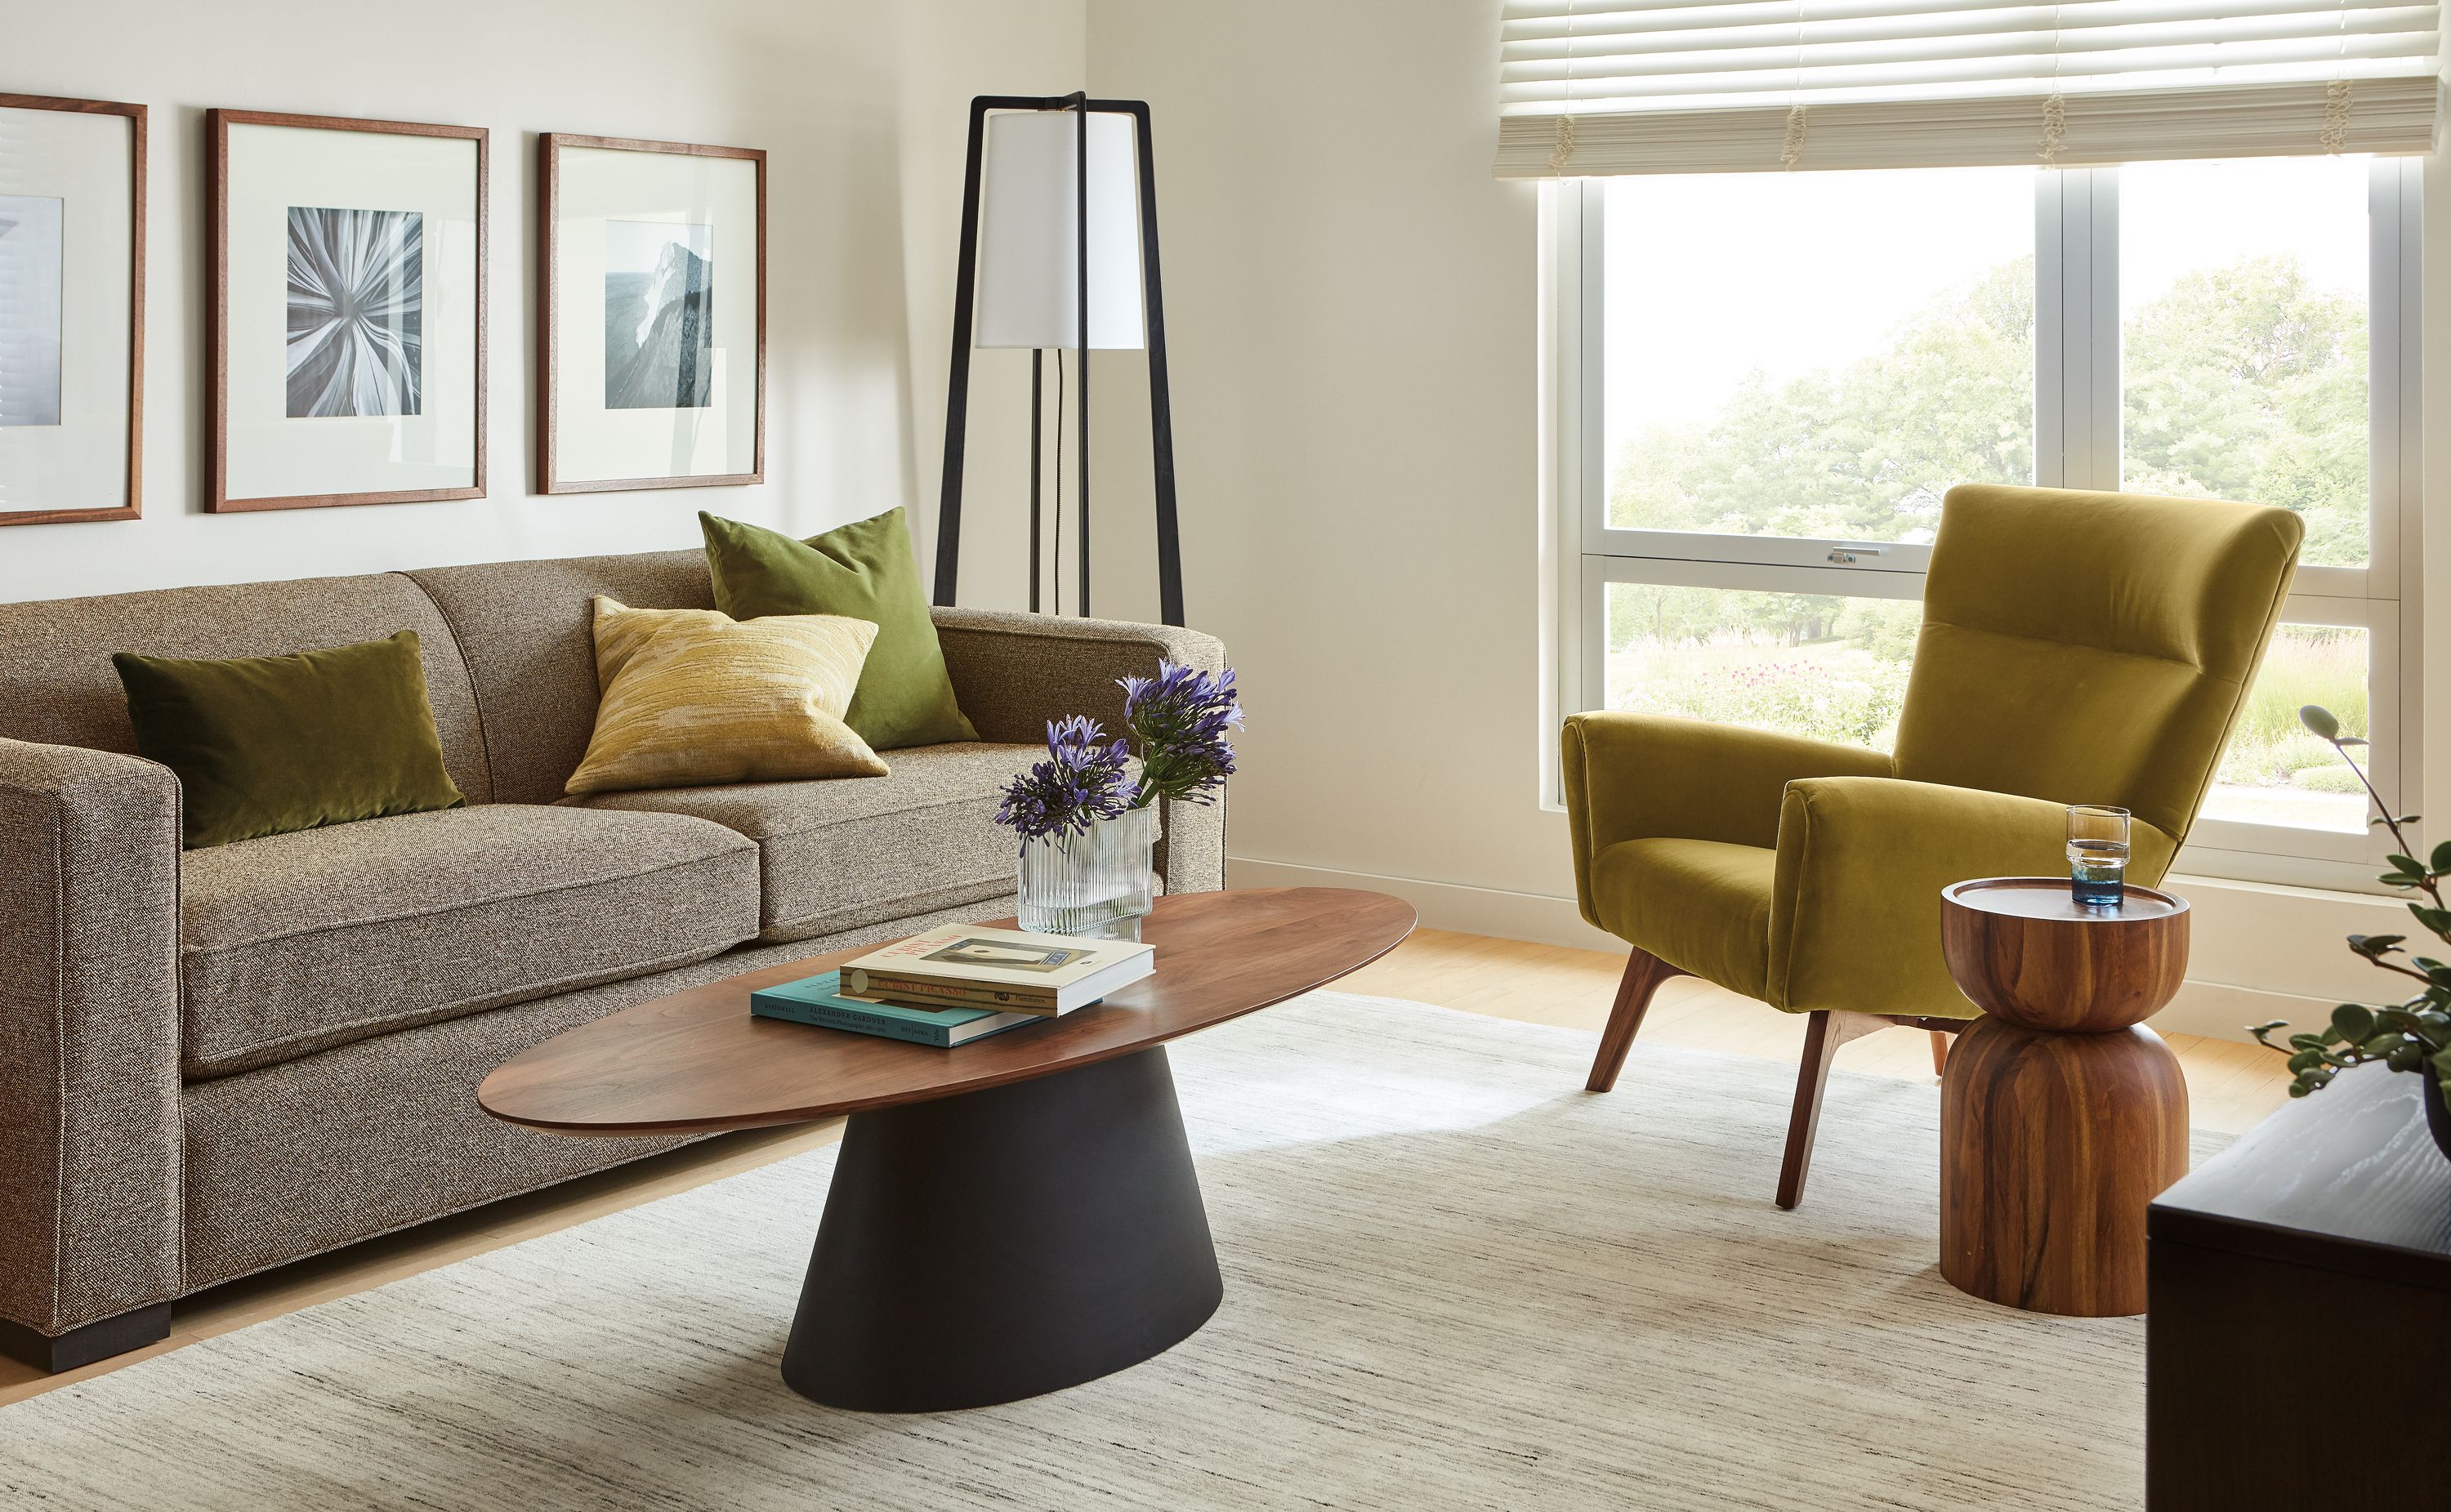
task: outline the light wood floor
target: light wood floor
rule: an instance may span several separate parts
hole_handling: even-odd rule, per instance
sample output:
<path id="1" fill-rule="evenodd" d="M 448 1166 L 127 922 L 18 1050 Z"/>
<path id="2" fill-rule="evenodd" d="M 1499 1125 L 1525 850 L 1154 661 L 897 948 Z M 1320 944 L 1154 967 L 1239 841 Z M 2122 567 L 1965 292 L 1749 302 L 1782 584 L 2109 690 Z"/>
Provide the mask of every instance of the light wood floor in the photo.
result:
<path id="1" fill-rule="evenodd" d="M 434 1268 L 701 1185 L 836 1141 L 842 1125 L 833 1123 L 730 1135 L 227 1285 L 177 1304 L 172 1334 L 162 1344 L 73 1372 L 49 1377 L 0 1358 L 0 1405 L 236 1328 Z M 1340 990 L 1425 1002 L 1503 1017 L 1597 1031 L 1604 1022 L 1623 963 L 1616 954 L 1423 930 L 1390 955 L 1338 984 Z M 1690 978 L 1663 985 L 1645 1019 L 1640 1041 L 1794 1062 L 1801 1051 L 1803 1020 Z M 2186 1069 L 2195 1127 L 2240 1132 L 2286 1101 L 2282 1057 L 2255 1047 L 2173 1034 L 2167 1037 Z M 1895 1028 L 1852 1043 L 1841 1051 L 1841 1067 L 1869 1073 L 1931 1080 L 1931 1050 L 1924 1032 Z"/>

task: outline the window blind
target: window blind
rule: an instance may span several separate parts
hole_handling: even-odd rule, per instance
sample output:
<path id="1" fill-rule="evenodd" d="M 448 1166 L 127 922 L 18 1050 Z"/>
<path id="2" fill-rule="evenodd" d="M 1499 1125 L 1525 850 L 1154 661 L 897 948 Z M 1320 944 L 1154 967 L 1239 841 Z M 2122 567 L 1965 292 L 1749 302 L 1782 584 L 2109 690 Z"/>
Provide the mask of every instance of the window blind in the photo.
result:
<path id="1" fill-rule="evenodd" d="M 1505 0 L 1502 21 L 1499 177 L 1520 178 L 1689 171 L 2034 164 L 2071 166 L 2159 159 L 2429 151 L 2437 110 L 2440 7 L 2327 0 L 2065 0 L 2058 4 L 1947 0 Z"/>

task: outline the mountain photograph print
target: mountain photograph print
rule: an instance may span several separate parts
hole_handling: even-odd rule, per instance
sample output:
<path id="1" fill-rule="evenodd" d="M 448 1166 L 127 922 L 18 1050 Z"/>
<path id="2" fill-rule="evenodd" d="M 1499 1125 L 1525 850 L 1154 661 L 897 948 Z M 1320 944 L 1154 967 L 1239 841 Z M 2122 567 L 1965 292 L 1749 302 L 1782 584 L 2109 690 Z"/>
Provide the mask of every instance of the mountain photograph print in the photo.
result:
<path id="1" fill-rule="evenodd" d="M 63 272 L 62 241 L 63 203 L 59 198 L 0 194 L 0 427 L 58 425 L 61 421 L 61 366 Z"/>
<path id="2" fill-rule="evenodd" d="M 701 225 L 607 220 L 606 229 L 604 405 L 607 409 L 699 408 L 712 405 L 715 365 L 711 307 L 712 292 L 711 226 Z"/>
<path id="3" fill-rule="evenodd" d="M 422 409 L 423 216 L 422 212 L 292 206 L 287 209 L 286 414 L 292 418 L 417 416 Z"/>

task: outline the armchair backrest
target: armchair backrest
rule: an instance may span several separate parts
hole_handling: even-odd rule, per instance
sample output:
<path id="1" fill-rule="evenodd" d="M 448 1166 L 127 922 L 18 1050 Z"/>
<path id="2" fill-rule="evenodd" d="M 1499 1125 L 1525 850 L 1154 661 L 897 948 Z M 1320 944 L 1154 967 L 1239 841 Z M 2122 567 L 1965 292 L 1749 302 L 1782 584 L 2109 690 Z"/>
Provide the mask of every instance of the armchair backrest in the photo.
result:
<path id="1" fill-rule="evenodd" d="M 2120 804 L 2176 841 L 2186 835 L 2290 587 L 2304 523 L 2290 510 L 2221 501 L 1969 483 L 1948 493 L 1926 579 L 1924 618 L 1898 731 L 1895 761 L 1900 777 L 2064 801 Z"/>

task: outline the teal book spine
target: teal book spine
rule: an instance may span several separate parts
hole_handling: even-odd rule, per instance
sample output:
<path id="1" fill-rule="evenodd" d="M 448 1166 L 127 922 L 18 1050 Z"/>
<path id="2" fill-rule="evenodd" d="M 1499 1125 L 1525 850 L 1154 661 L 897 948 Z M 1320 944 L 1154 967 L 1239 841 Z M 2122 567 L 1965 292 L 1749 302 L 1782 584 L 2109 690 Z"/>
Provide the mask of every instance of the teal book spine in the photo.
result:
<path id="1" fill-rule="evenodd" d="M 762 1000 L 762 994 L 753 994 L 752 1012 L 755 1015 L 886 1037 L 949 1049 L 952 1043 L 949 1028 L 875 1018 L 847 1011 L 814 1004 Z"/>
<path id="2" fill-rule="evenodd" d="M 947 1048 L 1037 1020 L 1035 1015 L 963 1007 L 933 1010 L 854 1001 L 836 996 L 840 973 L 832 972 L 752 992 L 751 1011 L 755 1015 Z M 997 1021 L 981 1030 L 981 1020 Z"/>

